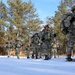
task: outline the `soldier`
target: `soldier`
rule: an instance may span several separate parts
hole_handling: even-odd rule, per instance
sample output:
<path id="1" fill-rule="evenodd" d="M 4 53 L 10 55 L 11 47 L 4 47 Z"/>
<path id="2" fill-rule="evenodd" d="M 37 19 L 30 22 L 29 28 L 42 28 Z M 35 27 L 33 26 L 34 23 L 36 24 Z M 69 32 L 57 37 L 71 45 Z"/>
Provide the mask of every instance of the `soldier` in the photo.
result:
<path id="1" fill-rule="evenodd" d="M 26 47 L 27 59 L 31 57 L 29 57 L 30 53 L 30 46 L 28 44 Z"/>
<path id="2" fill-rule="evenodd" d="M 54 39 L 52 45 L 52 54 L 54 57 L 55 58 L 56 58 L 57 52 L 57 43 L 56 39 Z"/>
<path id="3" fill-rule="evenodd" d="M 40 39 L 38 35 L 38 33 L 36 33 L 32 36 L 31 40 L 31 44 L 33 47 L 32 59 L 33 57 L 34 59 L 34 54 L 37 60 L 38 58 L 38 53 L 39 49 L 38 51 L 39 47 Z"/>
<path id="4" fill-rule="evenodd" d="M 19 58 L 19 56 L 21 47 L 21 43 L 19 39 L 17 41 L 16 39 L 15 45 L 16 53 L 18 60 Z"/>
<path id="5" fill-rule="evenodd" d="M 68 61 L 72 61 L 72 58 L 71 57 L 73 48 L 75 41 L 75 5 L 73 6 L 71 11 L 73 12 L 65 15 L 67 17 L 64 17 L 61 23 L 63 27 L 63 31 L 61 31 L 65 34 L 64 35 L 68 34 L 68 41 L 67 54 L 67 59 Z"/>
<path id="6" fill-rule="evenodd" d="M 10 53 L 11 49 L 12 46 L 10 41 L 6 42 L 6 48 L 8 55 L 8 59 L 10 57 Z"/>
<path id="7" fill-rule="evenodd" d="M 47 60 L 51 58 L 52 51 L 51 50 L 51 46 L 53 35 L 51 31 L 50 30 L 49 26 L 47 24 L 41 32 L 39 32 L 40 39 L 41 37 L 42 44 L 42 48 L 44 52 L 45 58 L 45 60 Z"/>

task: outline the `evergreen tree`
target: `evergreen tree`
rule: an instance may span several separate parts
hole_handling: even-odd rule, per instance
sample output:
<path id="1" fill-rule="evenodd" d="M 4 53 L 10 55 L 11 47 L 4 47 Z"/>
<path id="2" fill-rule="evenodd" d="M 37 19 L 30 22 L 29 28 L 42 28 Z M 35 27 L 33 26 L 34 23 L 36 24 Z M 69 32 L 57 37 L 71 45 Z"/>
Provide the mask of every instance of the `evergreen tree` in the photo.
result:
<path id="1" fill-rule="evenodd" d="M 0 43 L 1 47 L 5 42 L 4 35 L 5 35 L 5 31 L 6 23 L 6 19 L 7 15 L 6 8 L 5 4 L 1 1 L 0 2 L 0 41 L 1 39 Z"/>
<path id="2" fill-rule="evenodd" d="M 54 20 L 54 25 L 55 25 L 58 36 L 58 37 L 61 41 L 62 43 L 63 41 L 65 38 L 65 37 L 61 32 L 61 27 L 60 26 L 62 18 L 63 15 L 69 12 L 66 6 L 67 6 L 65 2 L 62 0 L 61 1 L 61 2 L 59 6 L 58 5 L 58 10 L 55 15 Z"/>
<path id="3" fill-rule="evenodd" d="M 36 9 L 35 11 L 34 5 L 31 1 L 31 0 L 28 2 L 22 2 L 22 0 L 8 0 L 9 8 L 8 16 L 8 20 L 10 25 L 9 26 L 9 30 L 11 28 L 13 28 L 11 29 L 16 28 L 16 32 L 17 34 L 16 38 L 24 39 L 25 41 L 29 41 L 30 35 L 34 33 L 32 32 L 35 32 L 39 30 L 40 26 L 39 26 L 41 22 L 38 16 L 38 14 L 36 14 Z"/>

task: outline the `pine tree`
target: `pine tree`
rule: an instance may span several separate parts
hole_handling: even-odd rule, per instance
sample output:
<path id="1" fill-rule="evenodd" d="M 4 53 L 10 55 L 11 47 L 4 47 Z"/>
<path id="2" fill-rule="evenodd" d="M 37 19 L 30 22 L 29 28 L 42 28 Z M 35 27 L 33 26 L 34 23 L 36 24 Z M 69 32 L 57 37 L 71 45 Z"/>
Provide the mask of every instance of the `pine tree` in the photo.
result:
<path id="1" fill-rule="evenodd" d="M 24 39 L 26 43 L 26 41 L 29 41 L 30 35 L 34 32 L 39 30 L 40 26 L 39 25 L 41 22 L 38 16 L 39 15 L 35 13 L 36 11 L 32 2 L 31 1 L 27 2 L 22 2 L 22 0 L 8 0 L 9 7 L 9 11 L 8 14 L 9 12 L 8 20 L 10 25 L 9 26 L 11 29 L 11 24 L 16 30 L 16 34 L 17 32 L 16 38 Z"/>
<path id="2" fill-rule="evenodd" d="M 7 15 L 6 11 L 6 7 L 4 3 L 1 1 L 0 2 L 0 41 L 1 39 L 0 43 L 1 47 L 5 42 L 5 37 L 4 39 L 5 33 L 6 21 L 5 23 Z"/>
<path id="3" fill-rule="evenodd" d="M 60 25 L 62 18 L 63 15 L 69 12 L 66 6 L 67 6 L 65 2 L 62 0 L 61 1 L 61 2 L 59 6 L 58 7 L 58 11 L 56 13 L 54 18 L 54 22 L 56 29 L 58 37 L 61 41 L 62 43 L 65 37 L 61 32 L 61 28 Z"/>

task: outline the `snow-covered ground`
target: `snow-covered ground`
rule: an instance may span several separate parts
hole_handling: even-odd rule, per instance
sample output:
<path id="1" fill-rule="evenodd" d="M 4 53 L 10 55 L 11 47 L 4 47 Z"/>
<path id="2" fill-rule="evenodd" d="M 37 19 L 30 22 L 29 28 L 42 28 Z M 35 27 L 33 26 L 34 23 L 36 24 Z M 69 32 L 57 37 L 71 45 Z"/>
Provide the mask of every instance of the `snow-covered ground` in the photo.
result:
<path id="1" fill-rule="evenodd" d="M 17 57 L 12 57 L 8 58 L 5 56 L 0 56 L 0 75 L 75 75 L 75 62 L 66 62 L 65 57 L 53 58 L 50 60 L 36 59 L 26 59 L 25 57 L 21 57 L 20 59 L 15 58 Z"/>

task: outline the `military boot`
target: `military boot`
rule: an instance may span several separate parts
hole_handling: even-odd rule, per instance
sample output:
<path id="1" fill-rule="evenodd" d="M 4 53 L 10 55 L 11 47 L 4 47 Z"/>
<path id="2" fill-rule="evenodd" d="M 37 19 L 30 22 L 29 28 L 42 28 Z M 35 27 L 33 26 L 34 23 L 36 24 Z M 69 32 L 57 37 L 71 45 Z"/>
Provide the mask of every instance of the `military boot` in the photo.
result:
<path id="1" fill-rule="evenodd" d="M 31 58 L 34 59 L 34 55 L 33 53 Z"/>
<path id="2" fill-rule="evenodd" d="M 38 59 L 38 56 L 36 56 L 36 59 Z"/>
<path id="3" fill-rule="evenodd" d="M 38 54 L 35 55 L 36 59 L 38 59 Z"/>
<path id="4" fill-rule="evenodd" d="M 49 60 L 50 58 L 49 59 L 48 55 L 45 55 L 45 60 Z"/>
<path id="5" fill-rule="evenodd" d="M 69 61 L 72 61 L 73 59 L 72 60 L 71 55 L 70 55 L 66 58 L 68 62 Z"/>
<path id="6" fill-rule="evenodd" d="M 27 60 L 28 59 L 31 57 L 27 56 Z"/>
<path id="7" fill-rule="evenodd" d="M 9 59 L 9 56 L 8 57 Z"/>
<path id="8" fill-rule="evenodd" d="M 18 56 L 17 59 L 20 59 Z"/>
<path id="9" fill-rule="evenodd" d="M 70 58 L 67 58 L 67 61 L 72 61 L 74 59 Z"/>

